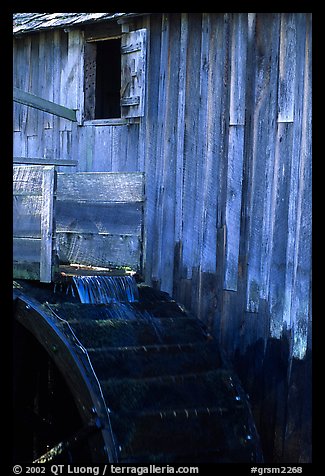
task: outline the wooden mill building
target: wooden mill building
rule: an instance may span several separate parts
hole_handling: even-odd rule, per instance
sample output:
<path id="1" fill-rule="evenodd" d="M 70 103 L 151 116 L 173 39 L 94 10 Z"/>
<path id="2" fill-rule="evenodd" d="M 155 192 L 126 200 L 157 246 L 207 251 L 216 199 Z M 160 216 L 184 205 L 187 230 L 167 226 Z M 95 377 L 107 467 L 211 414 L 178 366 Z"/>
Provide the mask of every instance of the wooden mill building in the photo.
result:
<path id="1" fill-rule="evenodd" d="M 14 104 L 14 163 L 55 164 L 59 172 L 75 174 L 82 172 L 135 172 L 144 174 L 145 196 L 143 225 L 142 272 L 145 282 L 169 293 L 208 325 L 233 364 L 250 398 L 266 461 L 276 463 L 311 462 L 311 100 L 312 21 L 310 13 L 16 13 L 14 17 L 14 87 L 19 90 L 70 109 L 67 118 L 26 106 L 26 95 Z M 87 256 L 72 255 L 69 260 L 87 262 Z"/>

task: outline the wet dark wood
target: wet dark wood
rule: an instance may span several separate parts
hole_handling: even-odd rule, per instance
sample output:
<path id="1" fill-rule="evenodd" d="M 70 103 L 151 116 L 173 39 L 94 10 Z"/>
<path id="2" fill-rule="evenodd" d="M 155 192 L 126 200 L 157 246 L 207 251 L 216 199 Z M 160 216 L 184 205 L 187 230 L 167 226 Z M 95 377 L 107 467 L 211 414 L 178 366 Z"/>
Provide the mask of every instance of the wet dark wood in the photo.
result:
<path id="1" fill-rule="evenodd" d="M 15 297 L 15 306 L 14 310 L 15 318 L 19 324 L 27 328 L 35 337 L 46 350 L 62 373 L 75 398 L 81 417 L 86 425 L 93 420 L 93 415 L 92 408 L 95 408 L 98 415 L 104 424 L 102 431 L 97 433 L 95 442 L 92 447 L 93 456 L 96 460 L 104 462 L 107 458 L 106 454 L 109 453 L 113 462 L 116 458 L 114 446 L 107 421 L 107 413 L 96 384 L 92 379 L 94 378 L 91 369 L 87 368 L 87 363 L 84 359 L 55 325 L 41 308 L 39 303 L 32 298 L 22 295 L 17 289 Z M 104 444 L 107 444 L 106 449 L 104 452 Z"/>
<path id="2" fill-rule="evenodd" d="M 146 462 L 174 463 L 187 461 L 200 462 L 261 462 L 260 446 L 246 396 L 237 377 L 224 361 L 216 341 L 209 335 L 201 321 L 185 311 L 166 294 L 145 286 L 140 286 L 140 300 L 134 308 L 131 304 L 126 318 L 125 307 L 119 308 L 118 303 L 102 304 L 82 304 L 74 299 L 70 302 L 65 292 L 61 302 L 59 291 L 54 294 L 50 285 L 45 285 L 17 282 L 15 288 L 15 319 L 17 323 L 27 328 L 47 351 L 65 377 L 81 411 L 81 415 L 85 425 L 92 422 L 95 409 L 101 424 L 97 437 L 98 442 L 104 438 L 109 461 L 125 463 Z M 103 446 L 91 441 L 94 463 L 103 461 Z M 111 410 L 105 415 L 103 403 Z M 115 455 L 113 441 L 110 436 L 114 437 L 117 452 Z M 112 426 L 106 424 L 108 418 Z"/>

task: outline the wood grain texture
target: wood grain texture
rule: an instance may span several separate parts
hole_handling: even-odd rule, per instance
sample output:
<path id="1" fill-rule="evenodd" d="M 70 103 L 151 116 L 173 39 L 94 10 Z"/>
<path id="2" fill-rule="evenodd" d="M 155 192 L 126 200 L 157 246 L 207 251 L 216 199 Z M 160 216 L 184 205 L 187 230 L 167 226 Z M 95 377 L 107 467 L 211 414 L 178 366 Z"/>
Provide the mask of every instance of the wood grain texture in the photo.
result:
<path id="1" fill-rule="evenodd" d="M 51 282 L 52 278 L 53 252 L 53 240 L 55 232 L 54 223 L 54 196 L 56 183 L 55 176 L 55 170 L 53 166 L 47 166 L 43 168 L 42 187 L 42 195 L 41 218 L 41 242 L 40 265 L 40 282 Z"/>
<path id="2" fill-rule="evenodd" d="M 32 196 L 28 195 L 14 195 L 13 200 L 13 233 L 15 237 L 38 238 L 40 237 L 41 229 L 41 215 L 42 199 L 41 195 Z"/>
<path id="3" fill-rule="evenodd" d="M 224 281 L 224 289 L 237 291 L 237 284 L 239 257 L 239 246 L 241 230 L 240 228 L 242 187 L 243 166 L 244 144 L 244 130 L 243 126 L 230 126 L 229 131 L 228 161 L 227 182 L 226 213 L 225 211 L 226 227 L 226 257 Z"/>
<path id="4" fill-rule="evenodd" d="M 280 45 L 279 64 L 278 101 L 278 122 L 293 122 L 294 118 L 295 83 L 296 77 L 296 26 L 295 22 L 296 16 L 294 13 L 281 13 Z"/>
<path id="5" fill-rule="evenodd" d="M 40 263 L 41 245 L 41 239 L 39 238 L 33 239 L 35 238 L 22 238 L 13 236 L 13 260 L 14 264 L 19 263 L 23 264 L 24 262 L 31 263 Z"/>
<path id="6" fill-rule="evenodd" d="M 42 179 L 43 171 L 41 166 L 13 166 L 13 192 L 14 196 L 19 195 L 36 195 L 41 196 L 42 192 Z"/>
<path id="7" fill-rule="evenodd" d="M 191 33 L 188 37 L 187 67 L 185 101 L 184 155 L 183 186 L 183 208 L 182 212 L 183 226 L 183 253 L 182 257 L 183 265 L 183 278 L 191 279 L 192 272 L 192 268 L 198 262 L 198 233 L 199 223 L 197 219 L 199 215 L 198 204 L 198 195 L 201 194 L 200 185 L 197 179 L 197 172 L 202 162 L 202 156 L 198 155 L 199 108 L 193 98 L 200 98 L 200 65 L 201 31 L 201 20 L 200 16 L 190 16 L 188 26 Z"/>
<path id="8" fill-rule="evenodd" d="M 26 269 L 26 275 L 34 276 L 38 269 L 39 274 L 37 278 L 42 282 L 51 282 L 53 274 L 54 258 L 55 253 L 53 240 L 55 232 L 53 216 L 55 185 L 55 171 L 54 166 L 14 166 L 13 199 L 13 234 L 14 244 L 13 249 L 14 271 L 14 277 L 18 278 L 25 274 L 24 267 L 24 262 L 31 263 L 39 263 L 31 269 Z"/>
<path id="9" fill-rule="evenodd" d="M 252 23 L 249 47 L 252 64 L 248 79 L 253 85 L 253 92 L 248 105 L 250 126 L 246 133 L 246 184 L 244 197 L 246 204 L 247 234 L 245 238 L 245 253 L 248 259 L 246 309 L 251 312 L 258 312 L 260 298 L 266 298 L 268 294 L 268 285 L 269 281 L 272 227 L 271 213 L 272 201 L 272 186 L 274 179 L 274 169 L 276 133 L 278 59 L 280 18 L 275 14 L 257 14 Z"/>
<path id="10" fill-rule="evenodd" d="M 56 205 L 56 225 L 57 231 L 69 231 L 95 233 L 132 234 L 140 236 L 142 228 L 143 214 L 142 203 L 121 203 L 117 202 L 107 203 L 99 202 L 99 203 L 57 200 Z"/>
<path id="11" fill-rule="evenodd" d="M 135 117 L 140 117 L 144 115 L 145 102 L 146 84 L 147 42 L 147 30 L 144 28 L 123 34 L 121 40 L 121 101 L 120 99 L 122 117 L 130 118 Z"/>
<path id="12" fill-rule="evenodd" d="M 142 271 L 143 257 L 142 247 L 144 187 L 144 173 L 100 173 L 82 173 L 59 173 L 57 183 L 56 214 L 57 237 L 59 260 L 64 263 L 75 263 L 94 266 L 116 267 L 127 266 L 138 271 Z"/>
<path id="13" fill-rule="evenodd" d="M 148 29 L 146 70 L 147 75 L 145 113 L 139 124 L 90 125 L 79 127 L 63 119 L 52 119 L 49 114 L 22 107 L 15 108 L 14 155 L 78 161 L 77 172 L 145 171 L 147 192 L 145 213 L 146 233 L 146 277 L 148 281 L 155 280 L 166 290 L 177 289 L 177 281 L 183 277 L 190 280 L 194 268 L 197 277 L 203 272 L 218 273 L 218 228 L 226 229 L 225 256 L 221 269 L 222 287 L 239 293 L 247 311 L 259 314 L 260 302 L 268 304 L 276 329 L 294 328 L 298 311 L 299 282 L 300 259 L 308 263 L 308 251 L 299 244 L 301 235 L 311 241 L 301 218 L 308 212 L 302 207 L 309 192 L 309 142 L 310 112 L 311 24 L 310 15 L 303 13 L 276 13 L 170 14 L 151 14 L 137 22 L 137 29 Z M 84 90 L 82 57 L 85 45 L 82 30 L 64 31 L 45 31 L 36 36 L 26 36 L 15 40 L 15 86 L 48 99 L 83 110 Z M 193 292 L 205 307 L 205 290 L 199 284 L 201 278 L 194 278 Z M 309 290 L 307 274 L 302 281 Z M 293 124 L 291 133 L 283 124 Z M 29 69 L 29 80 L 21 73 Z M 74 197 L 79 185 L 71 188 Z M 101 191 L 100 200 L 109 200 Z M 283 168 L 289 176 L 282 180 Z M 137 52 L 124 50 L 126 56 Z M 310 305 L 302 305 L 306 312 Z M 280 233 L 280 222 L 284 231 Z"/>
<path id="14" fill-rule="evenodd" d="M 57 200 L 66 200 L 96 202 L 142 202 L 144 193 L 144 177 L 142 173 L 108 173 L 86 172 L 84 173 L 70 173 L 72 174 L 59 173 L 57 178 L 58 184 L 58 191 Z"/>
<path id="15" fill-rule="evenodd" d="M 105 234 L 58 232 L 57 235 L 58 253 L 61 264 L 80 264 L 92 266 L 107 267 L 129 267 L 134 270 L 141 271 L 141 243 L 138 236 L 126 235 L 111 235 Z"/>

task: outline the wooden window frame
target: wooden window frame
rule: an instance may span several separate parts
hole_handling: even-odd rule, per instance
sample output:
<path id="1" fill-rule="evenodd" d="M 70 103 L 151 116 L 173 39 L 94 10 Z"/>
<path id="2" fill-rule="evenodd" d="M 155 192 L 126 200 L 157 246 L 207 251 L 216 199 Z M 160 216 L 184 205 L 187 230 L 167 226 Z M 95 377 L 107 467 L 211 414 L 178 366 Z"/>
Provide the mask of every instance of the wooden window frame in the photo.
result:
<path id="1" fill-rule="evenodd" d="M 144 110 L 146 91 L 146 87 L 147 29 L 141 29 L 128 32 L 115 33 L 110 35 L 92 35 L 85 38 L 84 65 L 84 103 L 83 120 L 82 125 L 87 126 L 123 125 L 131 123 L 139 123 L 141 117 L 144 116 Z M 95 118 L 96 96 L 96 88 L 97 46 L 99 41 L 108 41 L 121 38 L 121 78 L 120 105 L 121 113 L 119 117 L 105 118 Z"/>

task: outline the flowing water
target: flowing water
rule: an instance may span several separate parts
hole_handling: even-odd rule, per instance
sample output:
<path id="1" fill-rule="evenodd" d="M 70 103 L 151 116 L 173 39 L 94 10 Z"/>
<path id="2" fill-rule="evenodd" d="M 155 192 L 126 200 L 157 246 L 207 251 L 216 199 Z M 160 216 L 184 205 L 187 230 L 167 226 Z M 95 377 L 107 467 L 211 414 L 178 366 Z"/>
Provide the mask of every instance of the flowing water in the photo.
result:
<path id="1" fill-rule="evenodd" d="M 147 310 L 139 310 L 133 307 L 131 303 L 139 302 L 139 293 L 137 283 L 133 276 L 121 276 L 93 275 L 91 276 L 74 276 L 70 279 L 56 286 L 54 291 L 78 299 L 80 303 L 87 304 L 109 304 L 110 306 L 101 311 L 105 313 L 108 319 L 126 319 L 130 320 L 139 319 L 145 320 L 152 325 L 160 341 L 161 339 L 161 331 L 159 321 Z"/>
<path id="2" fill-rule="evenodd" d="M 73 282 L 81 303 L 102 304 L 108 304 L 113 302 L 128 303 L 137 302 L 139 298 L 138 288 L 135 280 L 133 276 L 73 276 Z"/>

